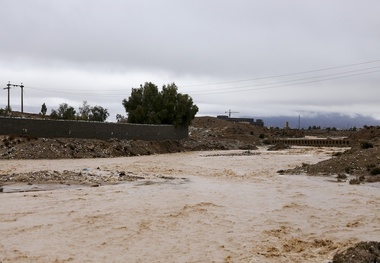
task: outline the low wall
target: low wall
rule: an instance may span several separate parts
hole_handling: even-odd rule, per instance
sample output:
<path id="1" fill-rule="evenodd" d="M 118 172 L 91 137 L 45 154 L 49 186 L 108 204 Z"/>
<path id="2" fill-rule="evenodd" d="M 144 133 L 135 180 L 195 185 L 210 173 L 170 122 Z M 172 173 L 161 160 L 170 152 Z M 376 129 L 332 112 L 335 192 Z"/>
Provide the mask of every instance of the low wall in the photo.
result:
<path id="1" fill-rule="evenodd" d="M 351 143 L 349 139 L 344 138 L 344 139 L 322 138 L 312 138 L 314 139 L 306 138 L 287 138 L 283 139 L 272 139 L 268 140 L 270 144 L 285 143 L 283 144 L 290 145 L 304 146 L 329 147 L 350 147 Z"/>
<path id="2" fill-rule="evenodd" d="M 98 139 L 107 139 L 114 138 L 131 140 L 129 139 L 150 140 L 177 140 L 189 137 L 188 136 L 188 128 L 176 128 L 171 125 L 148 125 L 130 124 L 108 123 L 77 121 L 52 120 L 36 119 L 8 118 L 2 117 L 0 119 L 0 135 L 25 135 L 34 137 L 51 138 L 75 138 Z"/>

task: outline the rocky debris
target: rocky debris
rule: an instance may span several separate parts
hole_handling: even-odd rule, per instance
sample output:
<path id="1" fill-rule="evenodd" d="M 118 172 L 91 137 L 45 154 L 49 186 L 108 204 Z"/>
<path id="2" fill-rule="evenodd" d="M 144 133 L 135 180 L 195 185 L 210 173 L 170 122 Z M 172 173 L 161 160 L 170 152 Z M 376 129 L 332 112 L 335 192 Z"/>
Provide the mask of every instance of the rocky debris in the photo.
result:
<path id="1" fill-rule="evenodd" d="M 274 145 L 267 148 L 269 149 L 266 150 L 271 151 L 275 151 L 288 149 L 292 148 L 290 146 L 283 143 L 278 143 Z"/>
<path id="2" fill-rule="evenodd" d="M 227 156 L 246 156 L 259 155 L 262 153 L 258 152 L 253 152 L 249 150 L 241 152 L 237 153 L 235 152 L 229 153 L 225 153 L 213 154 L 209 154 L 201 155 L 201 157 L 210 157 Z"/>
<path id="3" fill-rule="evenodd" d="M 183 150 L 182 144 L 178 141 L 151 141 L 110 139 L 105 141 L 101 140 L 91 139 L 53 138 L 30 138 L 10 136 L 3 136 L 0 142 L 0 159 L 56 159 L 79 158 L 106 158 L 126 156 L 146 155 L 176 152 Z"/>
<path id="4" fill-rule="evenodd" d="M 83 171 L 78 172 L 65 170 L 61 172 L 57 171 L 46 171 L 48 170 L 32 172 L 16 174 L 6 174 L 0 175 L 0 185 L 19 183 L 37 184 L 46 183 L 76 184 L 90 185 L 99 184 L 109 184 L 118 183 L 124 181 L 133 181 L 145 179 L 145 176 L 136 175 L 132 173 L 128 173 L 115 171 L 103 171 L 99 169 L 92 171 L 87 169 L 83 169 Z"/>
<path id="5" fill-rule="evenodd" d="M 380 182 L 380 147 L 377 146 L 372 148 L 364 149 L 356 147 L 341 153 L 337 153 L 330 159 L 312 165 L 304 164 L 293 169 L 284 170 L 284 173 L 289 174 L 303 174 L 325 176 L 337 175 L 338 180 L 344 175 L 346 176 L 353 176 L 358 178 L 352 179 L 351 184 L 357 184 L 363 182 Z"/>
<path id="6" fill-rule="evenodd" d="M 278 138 L 301 138 L 306 136 L 307 135 L 310 133 L 304 130 L 292 129 L 281 129 L 273 128 L 269 131 L 271 131 L 271 137 Z"/>
<path id="7" fill-rule="evenodd" d="M 358 132 L 353 132 L 347 137 L 350 139 L 355 141 L 359 141 L 364 142 L 366 141 L 378 144 L 380 139 L 380 126 L 369 126 L 371 127 L 365 126 L 364 128 L 357 131 Z"/>
<path id="8" fill-rule="evenodd" d="M 331 263 L 372 263 L 380 262 L 380 242 L 370 241 L 372 242 L 360 242 L 342 252 L 335 254 Z"/>
<path id="9" fill-rule="evenodd" d="M 259 127 L 248 123 L 243 123 L 233 122 L 211 117 L 198 117 L 193 120 L 192 124 L 189 128 L 189 137 L 187 140 L 183 140 L 183 145 L 186 150 L 239 150 L 237 149 L 246 150 L 255 150 L 258 145 L 263 145 L 263 140 L 267 135 L 269 130 L 263 127 Z"/>
<path id="10" fill-rule="evenodd" d="M 136 174 L 132 172 L 102 170 L 99 168 L 93 170 L 85 168 L 81 171 L 70 171 L 66 170 L 62 171 L 46 171 L 48 170 L 14 174 L 0 174 L 0 192 L 9 193 L 19 192 L 38 191 L 51 190 L 78 186 L 95 187 L 99 187 L 103 185 L 112 185 L 122 183 L 139 181 L 143 185 L 156 184 L 165 183 L 169 181 L 176 181 L 182 183 L 188 179 L 186 178 L 175 177 L 152 173 L 142 173 Z"/>
<path id="11" fill-rule="evenodd" d="M 350 184 L 358 184 L 366 182 L 380 182 L 380 127 L 367 127 L 355 132 L 351 132 L 349 138 L 352 142 L 353 147 L 343 152 L 337 152 L 333 154 L 332 158 L 312 165 L 307 164 L 288 170 L 282 170 L 283 173 L 290 174 L 303 174 L 325 176 L 337 175 L 337 180 L 343 180 L 342 176 L 351 177 L 355 177 L 350 179 Z"/>

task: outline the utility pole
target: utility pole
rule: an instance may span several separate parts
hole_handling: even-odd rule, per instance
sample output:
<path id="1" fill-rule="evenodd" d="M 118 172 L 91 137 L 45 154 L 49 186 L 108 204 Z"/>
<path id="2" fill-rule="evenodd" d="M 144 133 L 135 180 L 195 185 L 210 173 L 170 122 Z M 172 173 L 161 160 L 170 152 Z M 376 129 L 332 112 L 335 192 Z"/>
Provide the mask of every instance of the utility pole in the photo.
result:
<path id="1" fill-rule="evenodd" d="M 298 119 L 298 127 L 299 131 L 301 129 L 300 126 L 301 128 L 301 123 L 300 118 L 301 118 L 299 114 Z"/>
<path id="2" fill-rule="evenodd" d="M 21 84 L 20 86 L 21 90 L 21 113 L 23 116 L 23 89 L 24 87 L 22 83 Z"/>
<path id="3" fill-rule="evenodd" d="M 9 81 L 6 88 L 4 88 L 4 90 L 7 89 L 8 91 L 8 102 L 7 106 L 8 104 L 6 111 L 7 112 L 11 111 L 10 110 L 10 90 L 11 86 L 10 81 Z"/>
<path id="4" fill-rule="evenodd" d="M 21 89 L 21 114 L 23 114 L 23 90 L 24 86 L 21 82 L 21 85 L 13 84 L 9 83 L 11 82 L 9 81 L 6 88 L 3 88 L 8 90 L 8 101 L 7 112 L 9 113 L 11 111 L 10 104 L 10 91 L 11 87 L 20 87 Z"/>
<path id="5" fill-rule="evenodd" d="M 230 114 L 228 115 L 230 119 L 231 117 L 231 113 L 240 113 L 238 112 L 232 112 L 230 108 L 228 112 L 226 110 L 225 114 L 226 113 Z"/>

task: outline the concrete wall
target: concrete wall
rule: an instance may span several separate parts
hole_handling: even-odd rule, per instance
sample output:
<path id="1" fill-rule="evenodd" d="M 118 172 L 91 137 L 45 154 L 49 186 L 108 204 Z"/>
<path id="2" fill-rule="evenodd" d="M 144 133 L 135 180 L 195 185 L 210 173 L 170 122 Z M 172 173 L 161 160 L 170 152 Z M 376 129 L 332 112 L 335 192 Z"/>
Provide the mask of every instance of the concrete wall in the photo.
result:
<path id="1" fill-rule="evenodd" d="M 176 128 L 171 125 L 147 125 L 129 124 L 107 123 L 76 121 L 51 120 L 35 119 L 9 118 L 0 117 L 0 135 L 24 135 L 36 137 L 53 138 L 77 138 L 100 139 L 108 139 L 112 138 L 125 139 L 156 140 L 176 140 L 186 138 L 188 137 L 188 128 Z"/>

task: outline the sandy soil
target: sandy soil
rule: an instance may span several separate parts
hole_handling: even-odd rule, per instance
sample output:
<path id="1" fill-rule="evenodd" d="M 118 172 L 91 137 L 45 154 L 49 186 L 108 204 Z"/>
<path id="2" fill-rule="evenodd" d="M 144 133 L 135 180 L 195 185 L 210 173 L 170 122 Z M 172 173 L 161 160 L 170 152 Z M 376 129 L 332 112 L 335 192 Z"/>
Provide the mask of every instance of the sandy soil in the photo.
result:
<path id="1" fill-rule="evenodd" d="M 72 188 L 36 192 L 0 193 L 0 262 L 7 262 L 328 262 L 336 252 L 358 241 L 377 240 L 380 235 L 380 184 L 350 185 L 330 177 L 309 177 L 302 175 L 279 175 L 275 171 L 292 168 L 303 163 L 315 163 L 330 157 L 332 152 L 340 149 L 320 149 L 299 147 L 284 151 L 272 152 L 258 150 L 252 155 L 232 155 L 241 151 L 230 151 L 196 152 L 160 155 L 105 159 L 27 160 L 0 160 L 0 174 L 47 170 L 65 170 L 80 171 L 84 169 L 118 170 L 144 176 L 144 180 L 93 188 L 80 186 Z"/>

